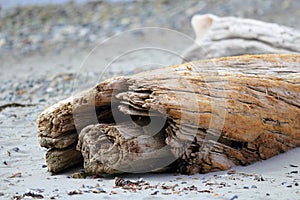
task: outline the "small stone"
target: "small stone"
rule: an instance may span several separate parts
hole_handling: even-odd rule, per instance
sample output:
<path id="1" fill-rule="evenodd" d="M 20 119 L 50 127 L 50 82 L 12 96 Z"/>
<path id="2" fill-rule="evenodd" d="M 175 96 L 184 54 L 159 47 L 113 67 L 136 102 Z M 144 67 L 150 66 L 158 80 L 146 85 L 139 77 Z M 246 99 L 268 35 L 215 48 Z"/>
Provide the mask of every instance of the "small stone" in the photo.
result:
<path id="1" fill-rule="evenodd" d="M 2 47 L 6 44 L 6 40 L 3 38 L 1 38 L 0 41 L 0 47 Z"/>
<path id="2" fill-rule="evenodd" d="M 266 196 L 270 196 L 270 194 L 268 193 L 266 193 Z"/>
<path id="3" fill-rule="evenodd" d="M 83 28 L 79 30 L 78 35 L 79 37 L 83 37 L 87 36 L 88 32 L 89 34 L 89 29 L 85 28 Z"/>
<path id="4" fill-rule="evenodd" d="M 227 174 L 232 175 L 232 174 L 236 174 L 236 170 L 231 170 L 227 172 Z"/>
<path id="5" fill-rule="evenodd" d="M 95 189 L 92 189 L 91 192 L 94 193 L 100 193 L 99 190 Z"/>
<path id="6" fill-rule="evenodd" d="M 42 168 L 46 168 L 47 166 L 48 165 L 44 164 L 43 163 Z"/>
<path id="7" fill-rule="evenodd" d="M 249 189 L 249 187 L 248 186 L 244 186 L 243 189 Z"/>
<path id="8" fill-rule="evenodd" d="M 157 190 L 152 193 L 150 194 L 152 195 L 156 195 L 160 192 Z"/>
<path id="9" fill-rule="evenodd" d="M 19 147 L 15 147 L 14 146 L 13 151 L 18 152 L 20 151 Z"/>
<path id="10" fill-rule="evenodd" d="M 66 35 L 70 35 L 75 33 L 76 29 L 74 26 L 68 25 L 69 26 L 65 26 L 61 31 L 61 34 Z"/>
<path id="11" fill-rule="evenodd" d="M 258 187 L 256 185 L 252 185 L 251 187 L 252 189 L 256 189 Z"/>
<path id="12" fill-rule="evenodd" d="M 290 167 L 298 168 L 297 167 L 299 166 L 291 164 L 290 163 Z"/>
<path id="13" fill-rule="evenodd" d="M 110 194 L 113 195 L 118 193 L 114 191 L 111 191 Z"/>
<path id="14" fill-rule="evenodd" d="M 264 181 L 266 180 L 262 177 L 255 177 L 254 180 L 261 182 L 259 181 Z"/>
<path id="15" fill-rule="evenodd" d="M 288 185 L 285 187 L 290 188 L 292 187 L 292 185 Z"/>
<path id="16" fill-rule="evenodd" d="M 290 174 L 297 174 L 299 172 L 297 171 L 291 171 Z"/>
<path id="17" fill-rule="evenodd" d="M 74 191 L 70 191 L 69 190 L 68 195 L 73 195 L 82 194 L 82 191 L 80 190 L 72 190 Z"/>
<path id="18" fill-rule="evenodd" d="M 23 193 L 23 197 L 31 197 L 34 199 L 42 199 L 45 197 L 43 195 L 37 192 L 33 191 L 30 191 L 26 192 L 24 195 Z M 27 198 L 23 198 L 25 199 Z"/>
<path id="19" fill-rule="evenodd" d="M 229 199 L 231 200 L 238 199 L 238 197 L 239 196 L 235 195 L 231 198 Z"/>
<path id="20" fill-rule="evenodd" d="M 128 25 L 130 23 L 130 19 L 128 18 L 122 18 L 120 22 L 121 25 Z"/>
<path id="21" fill-rule="evenodd" d="M 96 193 L 106 193 L 106 191 L 102 188 L 98 188 L 95 190 L 99 191 Z"/>
<path id="22" fill-rule="evenodd" d="M 45 90 L 47 91 L 45 92 L 50 93 L 54 91 L 54 88 L 50 87 Z"/>

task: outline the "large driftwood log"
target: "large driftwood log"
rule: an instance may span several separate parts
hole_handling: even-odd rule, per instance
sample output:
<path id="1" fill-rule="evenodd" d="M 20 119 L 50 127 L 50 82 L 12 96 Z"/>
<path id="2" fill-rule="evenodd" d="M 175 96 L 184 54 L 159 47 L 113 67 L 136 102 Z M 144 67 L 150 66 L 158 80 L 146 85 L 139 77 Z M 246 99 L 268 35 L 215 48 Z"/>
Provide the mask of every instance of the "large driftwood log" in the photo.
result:
<path id="1" fill-rule="evenodd" d="M 262 159 L 266 159 L 300 145 L 300 55 L 282 55 L 258 55 L 222 58 L 192 62 L 155 70 L 126 77 L 118 77 L 101 83 L 89 90 L 83 92 L 72 98 L 60 102 L 41 113 L 37 119 L 39 136 L 41 144 L 53 148 L 60 148 L 56 139 L 80 132 L 79 142 L 76 149 L 83 154 L 85 167 L 89 173 L 114 173 L 122 171 L 131 171 L 136 166 L 139 171 L 143 171 L 143 166 L 148 169 L 149 163 L 156 159 L 160 161 L 172 157 L 177 159 L 176 166 L 180 172 L 191 174 L 200 172 L 202 173 L 219 170 L 225 170 L 236 165 L 246 165 Z M 143 122 L 148 119 L 154 120 L 159 117 L 164 124 L 159 131 L 153 130 L 155 137 L 151 131 L 151 127 L 145 132 Z M 49 170 L 60 167 L 50 165 L 60 165 L 60 163 L 50 161 L 56 156 L 47 156 Z M 167 146 L 169 150 L 157 157 L 151 157 L 163 146 Z M 165 167 L 157 165 L 151 171 Z M 47 138 L 47 142 L 43 142 L 43 138 Z M 129 131 L 133 136 L 128 137 Z M 127 127 L 124 132 L 122 128 Z M 141 127 L 132 124 L 139 124 Z"/>
<path id="2" fill-rule="evenodd" d="M 220 17 L 210 14 L 204 15 L 196 15 L 192 18 L 191 23 L 196 36 L 195 43 L 183 53 L 183 61 L 186 62 L 195 60 L 222 57 L 227 56 L 234 56 L 248 54 L 284 53 L 300 53 L 300 31 L 287 27 L 272 23 L 264 22 L 252 19 L 247 19 L 235 17 Z"/>

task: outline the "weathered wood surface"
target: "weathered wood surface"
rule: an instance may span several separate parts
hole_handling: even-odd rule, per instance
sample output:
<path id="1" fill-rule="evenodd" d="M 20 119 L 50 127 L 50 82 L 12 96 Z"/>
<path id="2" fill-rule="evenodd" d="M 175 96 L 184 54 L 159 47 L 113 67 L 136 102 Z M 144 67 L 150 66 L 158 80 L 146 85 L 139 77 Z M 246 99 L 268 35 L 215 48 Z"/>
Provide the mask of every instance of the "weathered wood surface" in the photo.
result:
<path id="1" fill-rule="evenodd" d="M 76 150 L 74 146 L 70 146 L 70 147 L 63 149 L 58 149 L 52 148 L 47 151 L 46 156 L 46 163 L 49 171 L 55 173 L 61 172 L 62 171 L 70 167 L 77 165 L 82 164 L 83 160 L 81 152 Z"/>
<path id="2" fill-rule="evenodd" d="M 165 155 L 177 157 L 177 168 L 180 172 L 191 174 L 200 172 L 202 173 L 219 170 L 225 170 L 236 165 L 246 165 L 262 159 L 266 159 L 300 145 L 300 55 L 276 55 L 260 55 L 231 57 L 191 62 L 126 77 L 117 77 L 99 84 L 95 87 L 83 92 L 72 98 L 62 101 L 41 113 L 37 120 L 39 138 L 54 138 L 60 138 L 71 133 L 77 134 L 75 124 L 80 124 L 77 132 L 81 131 L 77 148 L 83 154 L 85 166 L 91 173 L 116 173 L 120 169 L 129 170 L 133 167 L 132 163 L 141 159 L 145 161 L 151 157 L 134 157 L 137 152 L 129 149 L 131 139 L 138 152 L 143 152 L 146 146 L 151 146 L 148 151 L 157 151 L 163 144 L 169 147 L 172 154 Z M 128 139 L 115 128 L 120 125 L 115 123 L 112 111 L 124 116 L 131 116 L 142 121 L 146 117 L 152 116 L 166 118 L 164 126 L 157 134 L 158 139 L 152 138 L 139 143 L 136 137 Z M 116 145 L 114 157 L 105 157 L 106 148 Z M 59 162 L 52 162 L 55 156 L 48 156 L 48 167 L 50 171 Z M 97 114 L 98 126 L 92 114 L 86 114 L 93 110 L 100 110 Z M 146 137 L 146 133 L 135 128 L 133 132 Z M 121 125 L 131 127 L 131 122 L 125 119 Z M 108 136 L 112 144 L 108 144 L 103 139 Z M 121 157 L 117 152 L 124 151 Z"/>
<path id="3" fill-rule="evenodd" d="M 84 159 L 84 164 L 86 172 L 90 174 L 113 173 L 133 172 L 133 173 L 154 171 L 154 169 L 161 170 L 160 163 L 165 161 L 167 159 L 171 159 L 174 157 L 169 148 L 161 149 L 166 146 L 164 132 L 158 133 L 153 137 L 152 137 L 138 124 L 130 122 L 116 125 L 110 124 L 104 124 L 90 125 L 83 129 L 79 135 L 79 141 L 76 149 L 82 152 Z"/>
<path id="4" fill-rule="evenodd" d="M 191 23 L 196 36 L 194 45 L 187 49 L 183 52 L 184 62 L 195 60 L 221 57 L 228 56 L 234 56 L 248 54 L 284 53 L 300 53 L 300 31 L 295 29 L 272 23 L 269 23 L 252 19 L 247 19 L 235 17 L 220 17 L 210 14 L 204 15 L 196 15 L 192 18 Z"/>

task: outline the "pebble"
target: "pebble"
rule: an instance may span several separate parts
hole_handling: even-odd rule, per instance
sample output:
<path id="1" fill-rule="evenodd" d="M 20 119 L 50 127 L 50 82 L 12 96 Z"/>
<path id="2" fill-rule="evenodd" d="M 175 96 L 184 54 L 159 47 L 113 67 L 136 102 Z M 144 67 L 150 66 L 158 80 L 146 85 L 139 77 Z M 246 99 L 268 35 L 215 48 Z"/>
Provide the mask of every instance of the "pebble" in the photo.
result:
<path id="1" fill-rule="evenodd" d="M 27 192 L 22 195 L 16 196 L 15 195 L 14 199 L 43 199 L 44 197 L 44 195 L 39 192 L 37 192 L 33 190 L 27 190 Z"/>
<path id="2" fill-rule="evenodd" d="M 227 174 L 232 175 L 232 174 L 236 174 L 237 173 L 236 170 L 231 170 L 227 172 Z"/>
<path id="3" fill-rule="evenodd" d="M 252 189 L 256 189 L 258 187 L 256 185 L 252 185 L 251 187 Z"/>
<path id="4" fill-rule="evenodd" d="M 111 191 L 110 194 L 113 195 L 118 194 L 116 191 Z"/>
<path id="5" fill-rule="evenodd" d="M 264 178 L 260 176 L 257 176 L 253 179 L 259 182 L 261 181 L 265 181 L 265 178 Z"/>
<path id="6" fill-rule="evenodd" d="M 19 152 L 21 150 L 17 147 L 14 147 L 12 150 L 16 152 Z"/>
<path id="7" fill-rule="evenodd" d="M 231 198 L 229 199 L 232 200 L 238 199 L 238 197 L 239 196 L 235 195 Z"/>
<path id="8" fill-rule="evenodd" d="M 71 190 L 73 191 L 69 191 L 68 194 L 69 195 L 75 195 L 82 194 L 82 191 L 80 190 Z"/>
<path id="9" fill-rule="evenodd" d="M 156 195 L 160 192 L 157 190 L 153 192 L 149 195 Z"/>
<path id="10" fill-rule="evenodd" d="M 5 46 L 6 42 L 7 41 L 3 38 L 1 38 L 0 41 L 0 48 L 4 46 Z"/>
<path id="11" fill-rule="evenodd" d="M 46 92 L 49 93 L 53 92 L 54 90 L 54 88 L 50 87 L 48 88 L 47 88 Z"/>
<path id="12" fill-rule="evenodd" d="M 92 193 L 106 193 L 106 191 L 102 188 L 94 188 L 90 190 Z"/>

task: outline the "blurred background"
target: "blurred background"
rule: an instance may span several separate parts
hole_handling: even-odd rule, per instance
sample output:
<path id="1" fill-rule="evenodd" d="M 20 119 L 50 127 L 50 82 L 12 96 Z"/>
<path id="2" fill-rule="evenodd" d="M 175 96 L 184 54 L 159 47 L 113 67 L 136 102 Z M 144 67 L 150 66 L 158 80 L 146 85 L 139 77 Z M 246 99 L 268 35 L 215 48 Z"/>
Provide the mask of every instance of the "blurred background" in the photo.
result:
<path id="1" fill-rule="evenodd" d="M 231 15 L 241 17 L 252 18 L 285 25 L 297 28 L 300 28 L 300 2 L 293 0 L 247 0 L 243 1 L 235 0 L 184 0 L 103 0 L 8 0 L 0 0 L 0 57 L 6 54 L 23 55 L 23 56 L 33 52 L 38 52 L 42 53 L 51 47 L 58 55 L 66 46 L 75 45 L 79 48 L 83 46 L 96 44 L 95 42 L 100 41 L 117 33 L 135 28 L 150 26 L 170 28 L 184 33 L 193 37 L 193 33 L 190 25 L 190 18 L 195 14 L 199 14 L 212 13 L 221 16 L 226 16 Z"/>
<path id="2" fill-rule="evenodd" d="M 43 87 L 42 94 L 46 96 L 62 98 L 59 94 L 67 97 L 72 92 L 64 86 L 64 82 L 54 82 L 55 87 L 49 87 L 58 74 L 66 73 L 70 74 L 68 80 L 81 70 L 83 61 L 87 71 L 99 72 L 118 55 L 122 54 L 129 46 L 139 42 L 146 44 L 148 40 L 165 42 L 165 49 L 175 48 L 182 51 L 193 43 L 194 34 L 190 24 L 191 17 L 196 14 L 203 14 L 210 13 L 220 16 L 233 16 L 257 19 L 268 22 L 272 22 L 300 29 L 300 1 L 290 0 L 241 0 L 143 0 L 22 0 L 0 0 L 0 79 L 2 87 L 2 100 L 7 100 L 8 96 L 12 99 L 17 99 L 19 94 L 25 95 L 28 87 L 38 85 L 36 79 L 49 80 L 49 83 L 40 81 L 47 85 Z M 134 31 L 129 33 L 130 40 L 125 37 L 98 48 L 98 52 L 88 59 L 85 59 L 97 45 L 115 35 L 137 28 L 156 27 L 167 28 L 189 36 L 189 40 L 180 39 L 169 33 L 165 34 L 152 32 L 147 34 L 142 31 Z M 173 60 L 158 54 L 144 54 L 140 52 L 139 56 L 133 55 L 119 59 L 121 65 L 125 68 L 132 65 L 134 58 L 136 64 L 147 59 L 162 57 L 165 62 L 159 61 L 161 65 L 167 65 L 181 63 L 178 59 Z"/>

